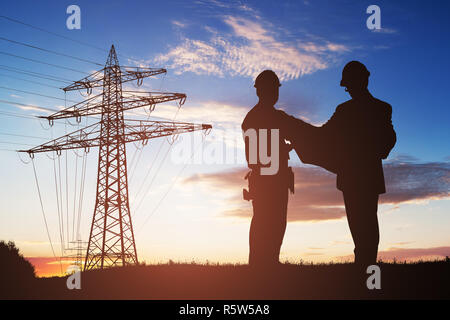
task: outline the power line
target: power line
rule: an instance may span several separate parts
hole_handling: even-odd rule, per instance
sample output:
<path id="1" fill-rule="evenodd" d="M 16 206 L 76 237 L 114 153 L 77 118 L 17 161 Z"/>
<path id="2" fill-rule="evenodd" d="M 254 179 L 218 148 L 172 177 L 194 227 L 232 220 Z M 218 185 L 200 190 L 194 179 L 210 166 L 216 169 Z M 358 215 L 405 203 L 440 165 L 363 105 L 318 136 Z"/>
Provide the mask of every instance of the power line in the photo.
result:
<path id="1" fill-rule="evenodd" d="M 31 48 L 50 53 L 61 56 L 70 58 L 76 60 L 93 64 L 99 66 L 103 66 L 102 64 L 85 59 L 70 55 L 62 53 L 47 49 L 28 44 L 21 42 L 9 39 L 2 37 L 0 37 L 0 41 L 1 40 Z"/>
<path id="2" fill-rule="evenodd" d="M 0 115 L 4 115 L 13 117 L 29 119 L 34 120 L 40 120 L 37 117 L 37 115 L 27 115 L 25 114 L 12 112 L 0 111 Z M 54 122 L 60 124 L 62 123 L 56 122 Z"/>
<path id="3" fill-rule="evenodd" d="M 29 138 L 40 139 L 46 139 L 48 138 L 34 136 L 26 135 L 17 134 L 2 132 L 0 132 L 0 135 L 14 136 L 19 137 Z"/>
<path id="4" fill-rule="evenodd" d="M 136 194 L 135 200 L 133 201 L 133 205 L 141 191 L 141 190 L 147 181 L 147 179 L 154 165 L 154 164 L 158 158 L 164 143 L 162 142 L 151 165 L 148 170 L 142 183 Z M 152 185 L 154 180 L 155 180 L 159 172 L 159 169 L 158 169 L 153 176 L 149 186 L 143 197 L 139 203 L 135 213 L 136 214 L 144 199 L 148 193 L 148 191 Z M 167 156 L 172 146 L 172 144 L 171 144 L 164 157 L 159 167 L 160 169 L 162 164 Z M 181 108 L 178 108 L 172 120 L 170 121 L 175 121 L 176 118 Z M 142 148 L 139 155 L 138 159 L 138 163 L 142 154 Z M 133 177 L 135 171 L 136 171 L 137 163 L 132 175 L 130 181 Z M 150 114 L 149 117 L 150 119 Z"/>
<path id="5" fill-rule="evenodd" d="M 77 72 L 83 74 L 88 74 L 88 73 L 74 69 L 58 65 L 49 63 L 42 61 L 34 59 L 21 56 L 9 53 L 2 51 L 0 51 L 0 55 L 1 54 L 25 60 L 32 62 L 46 65 L 51 66 L 57 68 L 68 70 L 73 72 Z"/>
<path id="6" fill-rule="evenodd" d="M 23 143 L 10 142 L 6 141 L 0 141 L 0 144 L 5 144 L 16 145 L 29 146 L 33 146 L 35 145 Z"/>
<path id="7" fill-rule="evenodd" d="M 56 195 L 56 201 L 58 220 L 59 232 L 61 247 L 61 254 L 63 257 L 64 253 L 64 247 L 63 249 L 64 242 L 63 238 L 64 240 L 63 234 L 61 230 L 61 218 L 59 201 L 58 182 L 57 176 L 56 163 L 55 159 L 57 156 L 59 160 L 59 155 L 57 154 L 53 159 L 53 163 L 54 179 Z M 52 135 L 52 141 L 53 139 L 53 133 Z"/>
<path id="8" fill-rule="evenodd" d="M 40 121 L 39 120 L 36 115 L 29 115 L 18 113 L 10 112 L 0 111 L 0 115 L 8 116 L 12 117 L 21 118 Z M 65 123 L 57 122 L 55 120 L 54 124 L 63 125 L 65 125 Z M 76 126 L 75 124 L 71 124 L 69 121 L 68 124 L 72 126 Z"/>
<path id="9" fill-rule="evenodd" d="M 57 89 L 61 89 L 59 87 L 46 84 L 35 81 L 30 80 L 5 74 L 0 73 L 0 76 L 7 77 L 9 78 L 18 80 L 35 84 L 39 85 L 53 88 Z"/>
<path id="10" fill-rule="evenodd" d="M 38 119 L 34 116 L 17 113 L 11 112 L 0 111 L 0 115 L 4 115 L 13 117 L 29 119 L 37 120 Z"/>
<path id="11" fill-rule="evenodd" d="M 30 71 L 17 68 L 4 65 L 0 65 L 0 69 L 1 69 L 21 74 L 25 74 L 31 76 L 45 79 L 58 82 L 64 82 L 71 83 L 74 81 L 63 78 L 56 76 L 54 76 L 37 72 Z"/>
<path id="12" fill-rule="evenodd" d="M 22 90 L 12 88 L 1 86 L 0 87 L 2 89 L 10 90 L 14 91 L 29 94 L 44 97 L 53 99 L 63 101 L 70 101 L 68 102 L 78 103 L 77 101 L 65 99 L 64 98 L 60 98 L 52 96 L 45 95 L 33 92 Z"/>
<path id="13" fill-rule="evenodd" d="M 31 105 L 24 104 L 11 101 L 3 100 L 0 99 L 0 103 L 1 102 L 8 104 L 15 105 L 32 108 L 44 111 L 56 112 L 60 111 L 59 110 L 43 107 L 39 106 Z"/>
<path id="14" fill-rule="evenodd" d="M 39 27 L 23 22 L 0 14 L 0 18 L 2 18 L 10 21 L 16 23 L 21 24 L 34 29 L 62 38 L 66 40 L 72 41 L 101 51 L 106 51 L 107 53 L 107 50 L 95 46 L 84 42 L 67 37 L 54 32 L 49 31 Z"/>
<path id="15" fill-rule="evenodd" d="M 141 199 L 141 200 L 135 208 L 135 212 L 134 215 L 136 215 L 140 208 L 144 200 L 148 194 L 161 168 L 164 163 L 166 163 L 165 161 L 171 149 L 172 145 L 173 144 L 169 144 L 169 147 L 164 155 L 162 160 L 159 164 L 159 165 L 148 186 L 146 191 Z M 137 197 L 139 195 L 136 195 L 136 199 Z M 138 191 L 138 192 L 139 193 L 141 190 Z"/>
<path id="16" fill-rule="evenodd" d="M 2 15 L 0 15 L 0 19 L 1 18 L 8 20 L 12 22 L 26 26 L 40 31 L 63 39 L 89 47 L 103 52 L 109 52 L 109 50 L 104 49 L 91 44 L 68 37 L 39 27 L 23 22 L 19 20 L 15 19 Z M 130 58 L 121 54 L 117 55 L 125 58 L 131 61 L 133 61 L 139 64 L 142 62 L 137 60 Z"/>
<path id="17" fill-rule="evenodd" d="M 34 174 L 36 184 L 39 198 L 41 209 L 42 214 L 46 230 L 47 234 L 50 244 L 53 255 L 56 260 L 57 258 L 54 249 L 50 234 L 46 217 L 43 204 L 41 193 L 38 181 L 36 170 L 33 157 L 32 159 L 31 157 Z M 59 259 L 60 261 L 60 265 L 61 271 L 62 273 L 62 266 L 61 259 Z"/>
<path id="18" fill-rule="evenodd" d="M 85 187 L 86 173 L 87 158 L 87 154 L 86 151 L 83 155 L 82 168 L 80 186 L 80 190 L 78 210 L 77 219 L 77 238 L 80 234 L 80 226 L 82 213 L 83 207 L 84 191 Z"/>
<path id="19" fill-rule="evenodd" d="M 168 189 L 167 189 L 165 193 L 158 203 L 144 221 L 144 222 L 138 232 L 139 233 L 142 231 L 145 225 L 158 209 L 172 189 L 180 176 L 186 168 L 187 167 L 189 163 L 197 152 L 199 148 L 203 145 L 205 141 L 203 140 L 192 153 L 190 159 L 186 161 L 184 165 L 178 173 L 174 180 L 172 182 Z"/>

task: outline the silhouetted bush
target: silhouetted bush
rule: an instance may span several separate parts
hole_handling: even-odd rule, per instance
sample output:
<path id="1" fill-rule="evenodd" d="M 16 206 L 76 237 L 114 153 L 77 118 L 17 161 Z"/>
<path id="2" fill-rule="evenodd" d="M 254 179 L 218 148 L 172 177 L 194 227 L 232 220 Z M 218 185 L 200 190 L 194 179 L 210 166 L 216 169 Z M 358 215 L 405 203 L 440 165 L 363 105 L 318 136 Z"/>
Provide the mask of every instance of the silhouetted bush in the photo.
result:
<path id="1" fill-rule="evenodd" d="M 19 253 L 19 249 L 15 246 L 14 242 L 10 242 L 0 241 L 0 293 L 0 297 L 7 298 L 13 298 L 17 296 L 17 294 L 22 292 L 33 285 L 35 277 L 35 271 L 33 265 L 28 261 Z"/>

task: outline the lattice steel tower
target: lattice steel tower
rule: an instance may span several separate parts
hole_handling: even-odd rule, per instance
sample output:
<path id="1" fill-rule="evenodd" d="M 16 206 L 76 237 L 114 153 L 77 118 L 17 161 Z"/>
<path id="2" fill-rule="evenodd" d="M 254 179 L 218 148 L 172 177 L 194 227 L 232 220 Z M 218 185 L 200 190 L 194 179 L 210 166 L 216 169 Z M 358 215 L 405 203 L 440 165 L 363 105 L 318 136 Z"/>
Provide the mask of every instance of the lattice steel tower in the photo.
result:
<path id="1" fill-rule="evenodd" d="M 123 137 L 125 132 L 124 117 L 122 107 L 122 95 L 121 72 L 114 47 L 112 47 L 104 70 L 103 97 L 103 109 L 102 113 L 98 167 L 97 193 L 86 258 L 85 267 L 89 269 L 91 265 L 103 267 L 105 262 L 113 265 L 120 259 L 123 265 L 132 264 L 137 264 L 138 261 L 129 206 L 127 172 L 127 166 L 125 145 Z"/>
<path id="2" fill-rule="evenodd" d="M 75 117 L 79 123 L 82 116 L 95 115 L 101 115 L 101 121 L 94 124 L 36 147 L 29 150 L 22 150 L 33 156 L 35 153 L 53 151 L 59 156 L 62 150 L 81 148 L 87 149 L 99 146 L 98 170 L 96 200 L 84 266 L 84 270 L 114 266 L 123 266 L 137 264 L 138 260 L 129 205 L 127 173 L 126 142 L 140 141 L 145 143 L 150 139 L 188 132 L 211 129 L 211 125 L 164 121 L 130 120 L 124 119 L 124 111 L 140 107 L 149 106 L 152 111 L 157 103 L 176 100 L 182 105 L 186 98 L 186 94 L 178 93 L 128 91 L 122 91 L 122 83 L 135 80 L 141 85 L 143 78 L 159 74 L 166 73 L 165 69 L 127 67 L 119 66 L 115 49 L 112 45 L 105 67 L 89 76 L 70 85 L 62 90 L 66 91 L 85 89 L 91 94 L 93 88 L 102 87 L 101 103 L 93 101 L 101 95 L 95 96 L 49 116 L 43 117 L 52 125 L 54 120 Z"/>

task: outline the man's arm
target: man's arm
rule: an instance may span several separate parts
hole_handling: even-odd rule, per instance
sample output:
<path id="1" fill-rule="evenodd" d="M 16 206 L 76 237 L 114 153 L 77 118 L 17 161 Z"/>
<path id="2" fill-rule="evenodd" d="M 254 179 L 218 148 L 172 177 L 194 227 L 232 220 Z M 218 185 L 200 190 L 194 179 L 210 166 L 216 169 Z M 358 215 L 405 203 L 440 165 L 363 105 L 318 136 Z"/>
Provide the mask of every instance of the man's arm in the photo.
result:
<path id="1" fill-rule="evenodd" d="M 283 128 L 283 131 L 286 132 L 287 139 L 294 145 L 300 141 L 298 140 L 304 139 L 305 131 L 310 130 L 313 128 L 317 128 L 312 125 L 302 120 L 288 114 L 280 110 L 279 113 L 279 118 L 280 128 Z"/>
<path id="2" fill-rule="evenodd" d="M 330 145 L 333 146 L 332 141 L 330 144 L 330 137 L 334 137 L 332 133 L 330 136 L 329 132 L 332 132 L 333 128 L 338 126 L 337 110 L 330 120 L 323 127 L 317 127 L 297 118 L 290 116 L 283 112 L 282 115 L 283 126 L 287 132 L 288 138 L 291 142 L 298 156 L 303 163 L 314 164 L 322 167 L 329 171 L 336 173 L 335 164 L 329 161 L 333 158 L 329 155 L 333 154 L 333 150 L 330 150 Z"/>
<path id="3" fill-rule="evenodd" d="M 339 105 L 336 110 L 330 119 L 324 124 L 320 127 L 315 126 L 304 121 L 300 119 L 290 115 L 280 110 L 281 122 L 286 131 L 293 141 L 290 142 L 296 142 L 297 138 L 301 138 L 302 136 L 311 134 L 311 132 L 316 132 L 318 128 L 323 128 L 322 132 L 323 131 L 332 131 L 339 126 L 339 115 L 342 111 Z"/>
<path id="4" fill-rule="evenodd" d="M 380 155 L 382 159 L 386 159 L 396 143 L 396 133 L 393 127 L 392 120 L 392 107 L 388 104 L 386 104 L 386 108 L 383 121 L 384 123 L 383 129 L 381 132 L 381 146 Z"/>

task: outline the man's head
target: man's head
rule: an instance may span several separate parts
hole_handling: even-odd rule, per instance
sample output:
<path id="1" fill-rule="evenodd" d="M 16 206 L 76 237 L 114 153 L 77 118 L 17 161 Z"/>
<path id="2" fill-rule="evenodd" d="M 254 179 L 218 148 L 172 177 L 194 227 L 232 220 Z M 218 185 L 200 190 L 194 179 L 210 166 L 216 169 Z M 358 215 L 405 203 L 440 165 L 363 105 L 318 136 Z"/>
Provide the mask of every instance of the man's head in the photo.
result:
<path id="1" fill-rule="evenodd" d="M 346 87 L 346 91 L 349 93 L 352 98 L 359 96 L 367 91 L 368 81 L 370 74 L 365 65 L 358 61 L 352 61 L 347 63 L 344 68 L 342 72 L 342 79 L 339 86 Z"/>
<path id="2" fill-rule="evenodd" d="M 278 100 L 279 94 L 279 88 L 281 85 L 278 76 L 271 70 L 265 70 L 259 74 L 255 80 L 254 88 L 256 88 L 257 97 L 258 96 L 261 103 L 265 105 L 269 105 L 273 106 Z"/>

